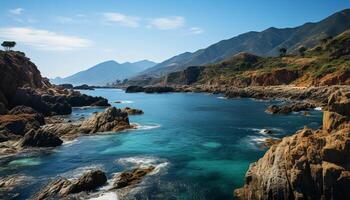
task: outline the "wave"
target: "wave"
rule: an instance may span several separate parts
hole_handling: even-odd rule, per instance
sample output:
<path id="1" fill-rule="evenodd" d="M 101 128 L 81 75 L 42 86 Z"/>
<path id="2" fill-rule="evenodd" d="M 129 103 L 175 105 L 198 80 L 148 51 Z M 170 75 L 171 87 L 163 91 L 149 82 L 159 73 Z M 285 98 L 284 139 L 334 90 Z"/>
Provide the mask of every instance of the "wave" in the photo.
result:
<path id="1" fill-rule="evenodd" d="M 322 111 L 322 107 L 315 107 L 314 110 L 321 111 Z"/>
<path id="2" fill-rule="evenodd" d="M 128 100 L 118 100 L 114 102 L 116 103 L 125 104 L 129 104 L 134 103 L 134 101 Z"/>
<path id="3" fill-rule="evenodd" d="M 264 135 L 271 135 L 271 134 L 275 135 L 279 133 L 284 133 L 284 130 L 280 128 L 239 128 L 241 129 L 255 132 L 256 133 Z M 269 133 L 269 131 L 270 130 L 273 132 Z"/>
<path id="4" fill-rule="evenodd" d="M 159 124 L 154 123 L 143 125 L 136 123 L 132 123 L 132 125 L 135 125 L 137 130 L 147 130 L 159 128 L 162 126 Z"/>
<path id="5" fill-rule="evenodd" d="M 134 157 L 121 158 L 116 161 L 116 162 L 124 166 L 129 166 L 142 168 L 146 168 L 152 166 L 156 167 L 155 168 L 149 175 L 152 175 L 157 174 L 166 170 L 169 165 L 169 162 L 163 159 L 158 158 L 149 156 L 136 156 Z"/>
<path id="6" fill-rule="evenodd" d="M 224 96 L 221 96 L 216 98 L 220 99 L 228 99 L 228 98 Z"/>
<path id="7" fill-rule="evenodd" d="M 105 192 L 107 193 L 102 193 L 100 194 L 96 197 L 89 198 L 89 200 L 117 200 L 119 199 L 117 194 L 114 192 Z"/>

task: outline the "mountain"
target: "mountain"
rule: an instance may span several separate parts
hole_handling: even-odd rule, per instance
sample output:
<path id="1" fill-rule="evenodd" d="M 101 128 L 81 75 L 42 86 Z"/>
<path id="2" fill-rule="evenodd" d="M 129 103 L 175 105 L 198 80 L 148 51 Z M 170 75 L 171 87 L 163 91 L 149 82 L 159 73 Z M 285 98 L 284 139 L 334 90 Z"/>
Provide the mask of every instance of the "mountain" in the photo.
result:
<path id="1" fill-rule="evenodd" d="M 204 49 L 201 49 L 192 53 L 188 52 L 175 56 L 140 73 L 138 77 L 132 79 L 143 79 L 149 76 L 159 76 L 167 74 L 171 72 L 183 70 L 190 66 L 197 65 L 202 65 L 214 63 L 225 59 L 235 54 L 242 52 L 246 52 L 261 56 L 273 56 L 278 54 L 278 49 L 284 47 L 288 49 L 288 53 L 295 53 L 299 47 L 304 46 L 309 48 L 314 46 L 322 39 L 331 36 L 335 36 L 350 28 L 350 9 L 346 9 L 332 15 L 321 21 L 314 23 L 309 23 L 293 28 L 284 28 L 280 29 L 272 27 L 260 32 L 251 31 L 226 40 L 223 40 Z"/>
<path id="2" fill-rule="evenodd" d="M 95 85 L 104 85 L 108 83 L 116 81 L 117 79 L 122 80 L 130 77 L 135 75 L 140 72 L 148 68 L 153 67 L 156 63 L 146 60 L 142 60 L 134 63 L 126 62 L 121 64 L 115 61 L 111 60 L 109 61 L 103 62 L 92 67 L 88 69 L 64 78 L 57 77 L 57 78 L 51 80 L 52 83 L 59 84 L 68 83 L 76 85 L 84 84 Z"/>
<path id="3" fill-rule="evenodd" d="M 260 86 L 283 85 L 292 84 L 290 85 L 307 87 L 314 86 L 337 85 L 350 85 L 350 29 L 334 37 L 322 40 L 315 47 L 307 49 L 298 55 L 291 55 L 271 57 L 262 57 L 247 53 L 239 53 L 223 61 L 216 63 L 203 66 L 191 66 L 184 70 L 170 73 L 161 78 L 154 78 L 154 82 L 158 81 L 158 84 L 173 85 L 197 85 L 227 87 L 234 87 Z"/>

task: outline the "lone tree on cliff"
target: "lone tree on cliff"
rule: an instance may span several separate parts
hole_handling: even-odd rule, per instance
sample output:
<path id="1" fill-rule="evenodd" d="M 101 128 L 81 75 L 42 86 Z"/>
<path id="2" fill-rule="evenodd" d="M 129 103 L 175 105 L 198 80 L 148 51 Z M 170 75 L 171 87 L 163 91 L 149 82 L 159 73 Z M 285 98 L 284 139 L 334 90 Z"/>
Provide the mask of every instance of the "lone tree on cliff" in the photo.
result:
<path id="1" fill-rule="evenodd" d="M 16 42 L 12 41 L 5 41 L 0 45 L 4 47 L 5 51 L 8 51 L 12 49 L 10 48 L 13 48 L 16 44 Z"/>
<path id="2" fill-rule="evenodd" d="M 280 56 L 282 57 L 286 55 L 287 51 L 288 50 L 284 47 L 283 47 L 279 49 Z"/>

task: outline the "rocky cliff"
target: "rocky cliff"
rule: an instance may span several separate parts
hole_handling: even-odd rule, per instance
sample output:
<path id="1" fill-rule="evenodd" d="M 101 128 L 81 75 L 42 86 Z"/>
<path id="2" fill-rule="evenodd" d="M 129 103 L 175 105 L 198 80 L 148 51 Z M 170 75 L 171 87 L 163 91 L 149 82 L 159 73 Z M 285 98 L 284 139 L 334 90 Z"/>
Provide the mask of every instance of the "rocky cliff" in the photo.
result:
<path id="1" fill-rule="evenodd" d="M 2 76 L 0 83 L 0 114 L 6 114 L 7 111 L 12 108 L 19 105 L 23 105 L 34 108 L 37 111 L 46 115 L 65 114 L 71 113 L 71 106 L 88 106 L 92 105 L 101 106 L 107 106 L 109 105 L 107 100 L 101 97 L 92 97 L 85 95 L 81 95 L 79 92 L 51 85 L 48 79 L 42 77 L 35 64 L 31 62 L 29 58 L 25 57 L 25 54 L 21 52 L 11 51 L 0 51 L 0 72 Z"/>
<path id="2" fill-rule="evenodd" d="M 245 184 L 242 188 L 235 190 L 234 194 L 236 198 L 244 200 L 267 199 L 350 199 L 350 170 L 349 166 L 350 162 L 349 156 L 350 152 L 350 89 L 344 89 L 333 93 L 329 98 L 327 107 L 323 117 L 323 127 L 318 130 L 313 130 L 306 128 L 291 136 L 283 138 L 279 143 L 272 146 L 260 160 L 250 165 L 245 177 Z"/>

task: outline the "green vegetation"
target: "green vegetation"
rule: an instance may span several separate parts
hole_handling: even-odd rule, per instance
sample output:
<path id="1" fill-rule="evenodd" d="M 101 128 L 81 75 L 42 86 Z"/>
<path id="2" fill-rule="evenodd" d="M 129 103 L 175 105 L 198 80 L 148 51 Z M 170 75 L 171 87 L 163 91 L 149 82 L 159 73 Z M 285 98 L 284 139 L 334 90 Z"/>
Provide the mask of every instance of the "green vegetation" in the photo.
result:
<path id="1" fill-rule="evenodd" d="M 5 41 L 0 45 L 4 47 L 5 51 L 8 51 L 12 49 L 10 48 L 13 48 L 16 44 L 16 42 L 12 41 Z"/>
<path id="2" fill-rule="evenodd" d="M 349 30 L 333 38 L 329 37 L 322 39 L 316 47 L 308 49 L 302 46 L 298 48 L 299 54 L 291 55 L 286 55 L 287 48 L 280 48 L 281 57 L 261 57 L 248 53 L 240 53 L 235 55 L 230 58 L 218 63 L 207 65 L 200 70 L 196 83 L 222 84 L 238 86 L 279 84 L 292 84 L 306 86 L 310 85 L 335 84 L 350 84 L 350 30 Z M 186 84 L 186 74 L 179 72 L 169 74 L 165 82 L 169 84 Z"/>

